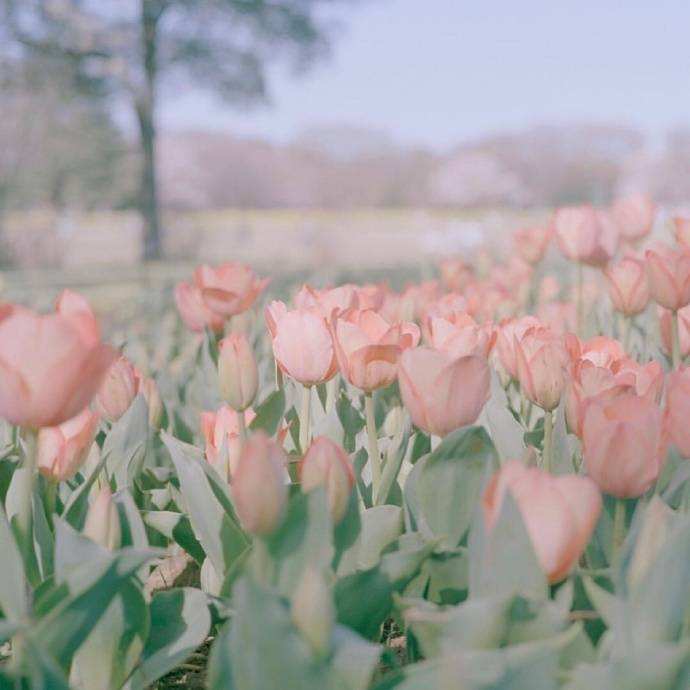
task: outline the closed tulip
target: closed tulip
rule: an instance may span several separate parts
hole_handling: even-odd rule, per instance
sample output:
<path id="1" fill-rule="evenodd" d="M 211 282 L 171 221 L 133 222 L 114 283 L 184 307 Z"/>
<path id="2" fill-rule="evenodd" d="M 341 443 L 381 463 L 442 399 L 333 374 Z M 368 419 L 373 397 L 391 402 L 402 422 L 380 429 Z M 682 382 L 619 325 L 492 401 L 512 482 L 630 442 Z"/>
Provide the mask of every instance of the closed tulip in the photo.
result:
<path id="1" fill-rule="evenodd" d="M 541 325 L 540 321 L 536 318 L 532 316 L 523 316 L 525 317 L 507 319 L 501 322 L 498 329 L 495 350 L 500 364 L 513 381 L 518 379 L 518 371 L 516 349 L 515 343 L 520 340 L 523 336 L 530 328 Z"/>
<path id="2" fill-rule="evenodd" d="M 690 249 L 690 217 L 673 217 L 673 228 L 676 240 L 678 244 Z"/>
<path id="3" fill-rule="evenodd" d="M 95 399 L 95 408 L 101 416 L 110 422 L 114 422 L 121 418 L 128 409 L 137 395 L 139 383 L 136 369 L 126 357 L 120 356 L 110 367 Z"/>
<path id="4" fill-rule="evenodd" d="M 535 265 L 541 262 L 547 250 L 553 234 L 552 227 L 546 225 L 521 228 L 515 231 L 513 235 L 514 246 L 522 260 L 531 265 Z"/>
<path id="5" fill-rule="evenodd" d="M 679 343 L 681 358 L 686 358 L 690 353 L 690 304 L 677 311 Z M 672 320 L 673 316 L 672 312 L 663 309 L 659 309 L 659 323 L 662 349 L 668 356 L 672 356 Z"/>
<path id="6" fill-rule="evenodd" d="M 0 415 L 12 424 L 35 428 L 58 425 L 74 417 L 87 407 L 98 390 L 105 375 L 116 355 L 113 349 L 103 344 L 95 337 L 92 329 L 85 329 L 83 321 L 79 326 L 72 316 L 59 313 L 43 316 L 16 305 L 5 305 L 0 308 Z"/>
<path id="7" fill-rule="evenodd" d="M 558 406 L 565 384 L 565 370 L 568 360 L 562 336 L 545 327 L 534 327 L 527 331 L 519 341 L 516 337 L 515 345 L 518 375 L 521 389 L 528 400 L 546 411 L 551 411 Z"/>
<path id="8" fill-rule="evenodd" d="M 119 548 L 121 541 L 121 529 L 117 507 L 114 501 L 109 487 L 105 484 L 96 495 L 87 512 L 83 533 L 93 541 L 105 548 L 111 550 Z"/>
<path id="9" fill-rule="evenodd" d="M 559 247 L 566 258 L 592 266 L 604 266 L 614 255 L 618 246 L 619 233 L 616 224 L 606 212 L 597 210 L 589 205 L 574 207 L 565 207 L 558 210 L 554 217 L 554 227 Z"/>
<path id="10" fill-rule="evenodd" d="M 236 411 L 243 411 L 249 407 L 255 399 L 258 387 L 258 372 L 256 360 L 252 349 L 245 335 L 241 333 L 232 333 L 221 341 L 219 345 L 218 368 L 221 394 L 224 400 Z"/>
<path id="11" fill-rule="evenodd" d="M 346 284 L 341 286 L 319 290 L 308 285 L 304 285 L 296 295 L 294 301 L 295 307 L 306 309 L 317 308 L 325 319 L 329 319 L 334 310 L 339 313 L 348 309 L 359 306 L 359 299 L 357 286 L 350 284 Z"/>
<path id="12" fill-rule="evenodd" d="M 656 207 L 653 201 L 646 194 L 636 194 L 631 196 L 617 200 L 613 205 L 612 210 L 613 217 L 617 224 L 622 238 L 628 242 L 635 243 L 647 236 L 652 230 L 656 214 Z"/>
<path id="13" fill-rule="evenodd" d="M 236 469 L 242 444 L 240 437 L 238 413 L 225 404 L 215 412 L 206 411 L 201 413 L 201 427 L 205 442 L 205 453 L 207 461 L 214 467 L 221 477 L 231 477 Z M 245 421 L 248 425 L 256 417 L 252 409 L 245 411 Z"/>
<path id="14" fill-rule="evenodd" d="M 206 306 L 213 312 L 226 318 L 232 317 L 245 311 L 250 308 L 269 282 L 268 279 L 260 279 L 249 266 L 236 262 L 228 262 L 215 267 L 204 264 L 198 267 L 194 274 L 194 283 L 200 291 L 201 297 Z"/>
<path id="15" fill-rule="evenodd" d="M 647 250 L 645 254 L 650 293 L 653 299 L 661 306 L 675 312 L 690 303 L 690 250 L 683 248 L 677 250 L 666 246 L 662 246 L 654 250 Z"/>
<path id="16" fill-rule="evenodd" d="M 403 351 L 413 347 L 419 342 L 420 334 L 419 329 L 415 324 L 403 322 L 391 325 L 383 317 L 373 310 L 348 310 L 339 316 L 335 314 L 331 322 L 331 330 L 337 359 L 342 376 L 354 386 L 368 393 L 376 389 L 390 385 L 396 379 L 399 358 Z"/>
<path id="17" fill-rule="evenodd" d="M 399 374 L 399 383 L 402 400 L 416 426 L 427 433 L 443 437 L 457 429 L 475 422 L 489 397 L 490 387 L 490 372 L 486 358 L 476 355 L 454 358 L 444 352 L 425 347 L 405 351 L 400 359 Z"/>
<path id="18" fill-rule="evenodd" d="M 48 478 L 54 481 L 64 481 L 72 478 L 82 466 L 93 443 L 98 426 L 98 415 L 86 409 L 75 417 L 57 426 L 41 428 L 38 434 L 37 453 L 38 470 Z"/>
<path id="19" fill-rule="evenodd" d="M 203 300 L 201 291 L 196 285 L 180 281 L 175 288 L 174 295 L 176 306 L 182 320 L 189 330 L 196 333 L 202 332 L 207 328 L 216 333 L 222 332 L 225 324 L 225 317 L 211 310 Z"/>
<path id="20" fill-rule="evenodd" d="M 352 464 L 346 452 L 337 444 L 327 437 L 320 436 L 313 439 L 300 465 L 301 489 L 308 493 L 320 485 L 326 488 L 329 510 L 334 523 L 339 523 L 345 515 L 355 478 Z"/>
<path id="21" fill-rule="evenodd" d="M 499 519 L 506 494 L 510 492 L 518 507 L 538 560 L 550 583 L 555 583 L 564 579 L 576 564 L 587 545 L 600 515 L 602 504 L 601 496 L 594 482 L 587 478 L 575 475 L 555 476 L 534 467 L 530 468 L 514 460 L 506 463 L 487 485 L 482 501 L 484 519 L 488 530 L 492 530 Z"/>
<path id="22" fill-rule="evenodd" d="M 633 316 L 644 311 L 648 304 L 650 297 L 645 264 L 641 261 L 631 257 L 627 257 L 614 265 L 609 266 L 605 273 L 607 279 L 609 296 L 615 310 L 627 316 Z"/>
<path id="23" fill-rule="evenodd" d="M 293 310 L 288 310 L 283 302 L 273 301 L 265 310 L 266 322 L 271 336 L 274 356 L 282 371 L 303 385 L 309 386 L 325 382 L 334 376 L 337 371 L 336 359 L 331 335 L 327 323 L 318 308 L 300 308 Z"/>
<path id="24" fill-rule="evenodd" d="M 288 487 L 285 476 L 287 460 L 285 453 L 279 445 L 272 441 L 262 432 L 257 432 L 250 437 L 243 446 L 231 484 L 232 496 L 237 514 L 244 529 L 253 535 L 267 535 L 274 531 L 281 523 L 285 512 L 288 496 Z"/>
<path id="25" fill-rule="evenodd" d="M 659 362 L 654 360 L 642 364 L 630 357 L 626 356 L 611 364 L 611 370 L 619 377 L 629 377 L 634 391 L 637 395 L 659 403 L 661 399 L 664 387 L 664 381 L 665 377 L 663 369 Z"/>
<path id="26" fill-rule="evenodd" d="M 647 397 L 624 395 L 609 401 L 592 401 L 584 415 L 582 436 L 584 464 L 588 474 L 603 491 L 618 498 L 633 498 L 644 494 L 655 482 L 665 461 L 666 443 L 662 413 L 658 405 Z"/>
<path id="27" fill-rule="evenodd" d="M 137 371 L 138 382 L 137 387 L 138 392 L 144 396 L 148 409 L 148 415 L 149 425 L 152 429 L 156 430 L 160 429 L 163 418 L 164 408 L 157 383 L 153 378 L 145 376 Z"/>
<path id="28" fill-rule="evenodd" d="M 670 440 L 684 459 L 690 457 L 690 368 L 682 368 L 669 374 L 666 389 L 666 419 Z"/>

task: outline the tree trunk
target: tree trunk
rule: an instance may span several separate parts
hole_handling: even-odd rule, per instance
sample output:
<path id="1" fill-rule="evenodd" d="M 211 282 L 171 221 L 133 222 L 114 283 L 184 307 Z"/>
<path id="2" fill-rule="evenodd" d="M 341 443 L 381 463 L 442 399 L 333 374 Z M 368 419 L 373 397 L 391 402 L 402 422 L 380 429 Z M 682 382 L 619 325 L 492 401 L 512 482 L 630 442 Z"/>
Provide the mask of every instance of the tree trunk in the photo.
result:
<path id="1" fill-rule="evenodd" d="M 144 84 L 136 102 L 136 109 L 139 126 L 140 143 L 143 156 L 140 195 L 140 207 L 144 223 L 143 256 L 145 262 L 162 258 L 162 239 L 158 200 L 156 154 L 155 99 L 155 85 L 157 73 L 156 55 L 157 43 L 157 27 L 160 11 L 151 0 L 141 0 L 142 41 L 144 76 Z"/>

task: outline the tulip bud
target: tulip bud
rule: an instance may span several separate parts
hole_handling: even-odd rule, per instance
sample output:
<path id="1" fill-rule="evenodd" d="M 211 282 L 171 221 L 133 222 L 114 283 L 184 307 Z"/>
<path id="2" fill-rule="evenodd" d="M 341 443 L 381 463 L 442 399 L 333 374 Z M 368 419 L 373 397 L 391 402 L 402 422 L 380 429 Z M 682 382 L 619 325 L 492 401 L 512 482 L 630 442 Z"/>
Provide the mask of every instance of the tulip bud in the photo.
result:
<path id="1" fill-rule="evenodd" d="M 314 439 L 303 459 L 300 468 L 301 488 L 306 493 L 321 485 L 326 487 L 329 510 L 334 523 L 339 523 L 344 517 L 355 479 L 354 472 L 350 459 L 341 447 L 325 436 L 321 436 Z"/>
<path id="2" fill-rule="evenodd" d="M 605 273 L 609 287 L 609 295 L 614 309 L 627 316 L 632 316 L 644 311 L 649 301 L 649 291 L 644 264 L 636 259 L 629 257 L 609 267 Z"/>
<path id="3" fill-rule="evenodd" d="M 527 331 L 520 341 L 516 341 L 515 346 L 518 369 L 518 376 L 523 393 L 528 400 L 546 411 L 551 411 L 558 406 L 565 384 L 565 368 L 567 364 L 567 355 L 562 338 L 547 328 L 539 328 L 535 327 Z"/>
<path id="4" fill-rule="evenodd" d="M 618 200 L 612 206 L 612 214 L 619 228 L 622 238 L 633 243 L 637 242 L 650 233 L 653 227 L 656 213 L 656 206 L 650 198 L 643 194 L 638 194 Z"/>
<path id="5" fill-rule="evenodd" d="M 114 422 L 121 418 L 128 409 L 137 395 L 138 381 L 136 369 L 126 357 L 120 356 L 112 365 L 107 373 L 95 400 L 95 408 L 107 421 Z"/>
<path id="6" fill-rule="evenodd" d="M 38 434 L 38 469 L 46 477 L 54 481 L 63 481 L 73 477 L 85 461 L 95 437 L 98 425 L 98 416 L 87 409 L 75 417 L 55 427 L 43 427 Z"/>
<path id="7" fill-rule="evenodd" d="M 257 535 L 267 535 L 274 531 L 282 521 L 287 503 L 288 489 L 285 476 L 287 459 L 283 449 L 262 432 L 258 432 L 250 437 L 242 448 L 232 480 L 231 488 L 236 510 L 241 523 L 248 532 Z"/>
<path id="8" fill-rule="evenodd" d="M 335 613 L 331 593 L 324 577 L 314 567 L 308 566 L 303 573 L 293 597 L 291 609 L 292 621 L 318 656 L 326 655 L 330 647 L 331 639 L 335 618 Z"/>
<path id="9" fill-rule="evenodd" d="M 540 564 L 550 583 L 555 583 L 565 578 L 576 563 L 587 545 L 601 512 L 602 500 L 595 483 L 588 478 L 574 475 L 555 476 L 536 468 L 529 468 L 518 461 L 512 460 L 505 463 L 500 471 L 496 473 L 487 486 L 482 501 L 485 525 L 489 531 L 493 530 L 499 519 L 506 494 L 510 492 L 516 503 Z"/>
<path id="10" fill-rule="evenodd" d="M 612 258 L 616 251 L 619 239 L 618 229 L 610 214 L 586 205 L 577 207 L 566 207 L 558 209 L 554 217 L 554 226 L 559 247 L 564 255 L 571 260 L 594 266 L 603 266 Z"/>
<path id="11" fill-rule="evenodd" d="M 105 484 L 100 490 L 88 510 L 84 527 L 83 534 L 110 551 L 119 548 L 121 541 L 121 531 L 117 507 L 112 498 L 111 490 Z"/>
<path id="12" fill-rule="evenodd" d="M 598 485 L 602 491 L 618 498 L 632 498 L 642 496 L 654 483 L 658 477 L 666 457 L 666 435 L 663 425 L 663 415 L 655 400 L 631 394 L 617 397 L 612 400 L 593 400 L 586 409 L 582 426 L 583 458 L 587 473 Z"/>
<path id="13" fill-rule="evenodd" d="M 471 355 L 455 359 L 447 353 L 424 347 L 418 347 L 404 352 L 400 360 L 399 373 L 399 383 L 402 400 L 416 426 L 430 434 L 444 436 L 459 428 L 475 422 L 488 398 L 490 390 L 490 374 L 487 359 L 479 355 Z"/>
<path id="14" fill-rule="evenodd" d="M 650 293 L 653 299 L 661 306 L 675 312 L 690 303 L 690 250 L 684 247 L 676 250 L 670 247 L 661 247 L 656 250 L 647 250 L 645 254 Z"/>
<path id="15" fill-rule="evenodd" d="M 223 339 L 219 346 L 218 368 L 221 394 L 224 400 L 235 410 L 239 412 L 243 411 L 251 405 L 256 395 L 258 386 L 258 373 L 256 360 L 250 345 L 244 333 L 235 332 Z"/>
<path id="16" fill-rule="evenodd" d="M 155 380 L 150 377 L 139 376 L 138 390 L 144 397 L 146 401 L 148 409 L 148 414 L 149 426 L 155 430 L 159 430 L 161 426 L 164 410 L 158 387 Z"/>

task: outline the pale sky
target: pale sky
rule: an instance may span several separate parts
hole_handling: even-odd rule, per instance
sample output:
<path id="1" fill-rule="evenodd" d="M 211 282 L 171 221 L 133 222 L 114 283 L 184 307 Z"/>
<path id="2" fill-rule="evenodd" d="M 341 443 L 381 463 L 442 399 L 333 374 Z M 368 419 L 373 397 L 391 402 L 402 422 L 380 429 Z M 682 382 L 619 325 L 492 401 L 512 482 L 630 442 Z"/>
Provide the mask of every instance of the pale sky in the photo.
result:
<path id="1" fill-rule="evenodd" d="M 342 12 L 343 33 L 334 44 L 332 57 L 298 79 L 282 68 L 273 74 L 273 105 L 246 112 L 232 111 L 226 104 L 199 93 L 178 94 L 160 108 L 161 123 L 168 129 L 216 129 L 242 136 L 255 136 L 284 142 L 311 125 L 344 124 L 383 129 L 402 142 L 443 148 L 487 133 L 539 124 L 577 121 L 614 122 L 636 125 L 654 135 L 676 125 L 690 125 L 690 0 L 364 0 L 347 4 Z"/>

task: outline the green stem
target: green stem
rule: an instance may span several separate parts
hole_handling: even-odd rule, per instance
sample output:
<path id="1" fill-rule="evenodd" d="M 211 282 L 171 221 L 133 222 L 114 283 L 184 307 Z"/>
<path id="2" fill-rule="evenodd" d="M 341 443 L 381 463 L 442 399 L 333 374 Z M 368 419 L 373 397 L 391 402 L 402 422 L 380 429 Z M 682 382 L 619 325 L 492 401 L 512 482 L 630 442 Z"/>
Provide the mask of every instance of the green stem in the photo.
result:
<path id="1" fill-rule="evenodd" d="M 544 428 L 543 451 L 542 457 L 543 463 L 543 469 L 548 472 L 551 472 L 552 468 L 553 444 L 553 411 L 545 411 L 544 422 Z"/>
<path id="2" fill-rule="evenodd" d="M 275 365 L 275 381 L 277 390 L 282 390 L 284 386 L 284 380 L 283 373 L 276 360 Z"/>
<path id="3" fill-rule="evenodd" d="M 678 369 L 680 365 L 681 359 L 680 341 L 679 330 L 678 315 L 677 311 L 673 311 L 671 316 L 672 338 L 672 365 L 674 370 Z"/>
<path id="4" fill-rule="evenodd" d="M 326 387 L 327 392 L 326 399 L 326 413 L 330 413 L 335 407 L 337 398 L 338 384 L 339 379 L 337 373 L 334 377 L 327 382 Z"/>
<path id="5" fill-rule="evenodd" d="M 381 478 L 381 468 L 376 425 L 375 418 L 373 397 L 371 393 L 365 393 L 365 412 L 368 443 L 368 450 L 372 476 L 372 496 L 378 495 L 378 491 Z"/>
<path id="6" fill-rule="evenodd" d="M 623 315 L 623 347 L 626 353 L 628 352 L 630 343 L 630 336 L 631 334 L 633 317 L 631 316 Z"/>
<path id="7" fill-rule="evenodd" d="M 22 549 L 26 560 L 30 557 L 33 541 L 31 537 L 32 527 L 32 501 L 33 489 L 36 477 L 37 461 L 37 432 L 33 430 L 25 430 L 25 455 L 22 469 L 26 470 L 23 480 L 20 504 L 17 516 L 17 523 L 22 539 Z"/>
<path id="8" fill-rule="evenodd" d="M 51 479 L 48 479 L 46 483 L 45 501 L 45 505 L 47 520 L 51 526 L 53 523 L 53 516 L 56 512 L 56 503 L 58 486 L 58 482 Z"/>
<path id="9" fill-rule="evenodd" d="M 306 454 L 310 440 L 310 423 L 311 401 L 311 387 L 307 386 L 303 386 L 300 418 L 300 430 L 299 437 L 300 447 L 302 454 Z"/>
<path id="10" fill-rule="evenodd" d="M 612 562 L 616 558 L 625 539 L 626 515 L 626 507 L 623 499 L 616 499 L 614 512 L 613 533 L 613 551 Z"/>

